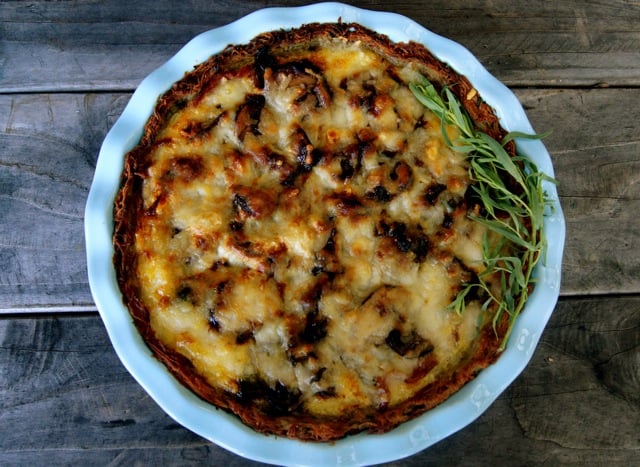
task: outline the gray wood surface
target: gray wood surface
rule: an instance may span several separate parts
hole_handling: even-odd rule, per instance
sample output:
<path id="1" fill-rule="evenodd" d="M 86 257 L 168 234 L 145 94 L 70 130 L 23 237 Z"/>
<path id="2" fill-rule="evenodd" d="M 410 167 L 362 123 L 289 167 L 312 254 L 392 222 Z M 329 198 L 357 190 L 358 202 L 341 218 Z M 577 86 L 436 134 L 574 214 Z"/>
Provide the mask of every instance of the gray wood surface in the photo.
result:
<path id="1" fill-rule="evenodd" d="M 150 399 L 119 362 L 97 313 L 88 287 L 84 246 L 83 213 L 100 145 L 141 79 L 171 56 L 193 36 L 266 6 L 293 6 L 307 2 L 275 1 L 110 2 L 77 0 L 72 2 L 0 1 L 0 465 L 256 465 L 207 442 L 175 423 Z M 537 131 L 551 131 L 545 142 L 553 159 L 567 226 L 561 298 L 529 366 L 489 409 L 468 427 L 423 452 L 391 465 L 640 465 L 640 122 L 640 2 L 636 1 L 401 1 L 364 0 L 351 3 L 365 8 L 396 11 L 468 47 L 490 71 L 514 90 Z"/>
<path id="2" fill-rule="evenodd" d="M 0 108 L 7 110 L 0 114 L 0 256 L 3 266 L 0 270 L 0 309 L 6 311 L 45 311 L 52 306 L 77 310 L 94 309 L 87 278 L 84 244 L 83 214 L 101 142 L 128 100 L 129 95 L 109 94 L 38 94 L 0 94 Z"/>
<path id="3" fill-rule="evenodd" d="M 0 88 L 8 92 L 66 90 L 121 90 L 134 88 L 144 76 L 163 63 L 196 34 L 227 23 L 264 6 L 292 6 L 308 3 L 293 0 L 274 2 L 191 1 L 185 9 L 180 2 L 155 1 L 151 9 L 146 2 L 48 2 L 43 0 L 30 2 L 6 2 L 2 4 L 0 30 L 3 71 L 0 75 Z M 640 5 L 634 1 L 585 2 L 581 0 L 555 2 L 522 0 L 514 1 L 439 1 L 424 2 L 394 1 L 392 11 L 408 16 L 429 29 L 464 44 L 495 74 L 508 85 L 561 86 L 640 85 Z M 391 4 L 384 0 L 367 0 L 352 3 L 367 9 L 388 10 Z"/>

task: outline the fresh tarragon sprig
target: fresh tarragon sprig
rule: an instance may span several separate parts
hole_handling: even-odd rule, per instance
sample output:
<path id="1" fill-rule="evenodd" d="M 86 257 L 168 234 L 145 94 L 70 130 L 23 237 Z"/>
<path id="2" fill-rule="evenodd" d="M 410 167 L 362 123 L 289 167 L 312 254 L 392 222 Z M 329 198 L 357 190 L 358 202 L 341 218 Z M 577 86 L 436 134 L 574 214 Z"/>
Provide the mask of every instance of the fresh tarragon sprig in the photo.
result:
<path id="1" fill-rule="evenodd" d="M 487 228 L 482 244 L 484 269 L 478 276 L 478 280 L 465 284 L 449 307 L 459 313 L 463 313 L 469 297 L 474 296 L 486 297 L 481 308 L 485 311 L 491 306 L 496 310 L 493 319 L 494 331 L 505 313 L 509 314 L 509 324 L 499 350 L 503 350 L 511 333 L 517 317 L 523 309 L 534 284 L 533 269 L 546 252 L 546 240 L 543 227 L 544 218 L 550 204 L 543 186 L 543 181 L 556 181 L 540 171 L 534 162 L 518 154 L 512 157 L 504 147 L 516 138 L 537 139 L 545 136 L 515 132 L 507 133 L 500 143 L 488 134 L 477 129 L 453 92 L 446 86 L 439 93 L 433 84 L 424 78 L 422 82 L 409 84 L 416 99 L 434 113 L 441 121 L 443 138 L 448 146 L 454 150 L 466 154 L 473 189 L 478 196 L 484 209 L 483 215 L 473 214 L 469 217 Z M 452 142 L 446 130 L 449 124 L 459 129 L 460 136 Z M 496 294 L 489 280 L 499 281 L 500 294 Z M 498 242 L 490 241 L 490 233 L 497 234 Z"/>

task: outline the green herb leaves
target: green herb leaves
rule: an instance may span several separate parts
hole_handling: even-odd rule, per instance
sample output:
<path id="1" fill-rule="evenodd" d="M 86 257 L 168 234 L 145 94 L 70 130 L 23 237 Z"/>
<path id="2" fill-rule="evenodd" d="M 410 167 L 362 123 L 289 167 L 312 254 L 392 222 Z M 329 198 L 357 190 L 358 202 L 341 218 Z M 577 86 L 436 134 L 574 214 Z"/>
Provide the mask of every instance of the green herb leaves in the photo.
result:
<path id="1" fill-rule="evenodd" d="M 503 350 L 512 331 L 515 320 L 524 307 L 534 284 L 533 269 L 545 252 L 546 244 L 543 227 L 545 212 L 549 203 L 543 188 L 543 181 L 555 181 L 539 170 L 532 161 L 520 155 L 512 156 L 504 147 L 516 138 L 540 138 L 545 135 L 531 135 L 518 132 L 508 133 L 500 143 L 484 132 L 479 131 L 452 91 L 445 86 L 439 93 L 433 84 L 425 78 L 422 82 L 410 84 L 410 88 L 417 100 L 438 116 L 441 121 L 443 138 L 448 146 L 467 155 L 472 186 L 483 208 L 482 213 L 469 216 L 487 228 L 483 243 L 483 270 L 475 281 L 465 284 L 449 307 L 459 313 L 463 312 L 470 297 L 483 297 L 482 310 L 492 309 L 494 330 L 507 312 L 509 318 L 509 325 L 499 349 Z M 461 136 L 452 142 L 445 128 L 450 125 L 456 126 Z"/>

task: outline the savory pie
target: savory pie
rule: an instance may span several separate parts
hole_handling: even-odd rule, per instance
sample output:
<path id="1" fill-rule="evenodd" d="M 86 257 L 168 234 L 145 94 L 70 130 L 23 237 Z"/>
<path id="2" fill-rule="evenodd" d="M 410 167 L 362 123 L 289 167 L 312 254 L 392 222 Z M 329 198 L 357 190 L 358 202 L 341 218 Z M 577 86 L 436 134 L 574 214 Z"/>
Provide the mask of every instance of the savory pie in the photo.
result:
<path id="1" fill-rule="evenodd" d="M 138 145 L 128 153 L 114 210 L 114 262 L 122 295 L 139 331 L 155 355 L 185 385 L 213 405 L 233 413 L 256 431 L 307 440 L 327 441 L 361 431 L 384 432 L 442 402 L 497 358 L 506 326 L 478 296 L 468 295 L 464 313 L 454 313 L 450 306 L 462 288 L 483 272 L 483 242 L 487 228 L 469 218 L 483 209 L 471 188 L 467 159 L 447 143 L 457 138 L 457 128 L 447 127 L 413 95 L 408 85 L 425 76 L 438 87 L 448 87 L 458 98 L 477 127 L 498 139 L 504 134 L 494 113 L 468 81 L 436 58 L 421 44 L 395 42 L 358 24 L 316 24 L 262 34 L 246 44 L 230 46 L 190 72 L 161 97 Z"/>

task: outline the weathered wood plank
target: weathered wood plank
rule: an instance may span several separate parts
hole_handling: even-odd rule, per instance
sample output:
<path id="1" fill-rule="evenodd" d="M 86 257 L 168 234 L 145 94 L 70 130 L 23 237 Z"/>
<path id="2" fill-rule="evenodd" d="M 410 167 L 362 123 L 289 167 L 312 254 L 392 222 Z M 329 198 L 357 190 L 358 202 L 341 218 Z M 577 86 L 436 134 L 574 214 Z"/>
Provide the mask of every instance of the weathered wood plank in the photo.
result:
<path id="1" fill-rule="evenodd" d="M 0 96 L 0 107 L 9 111 L 0 115 L 0 258 L 4 267 L 0 270 L 0 311 L 41 311 L 49 307 L 84 310 L 93 309 L 93 302 L 88 288 L 83 236 L 83 211 L 101 141 L 128 101 L 129 94 L 45 94 Z M 539 131 L 553 130 L 546 143 L 553 157 L 568 228 L 562 295 L 640 292 L 640 221 L 635 214 L 640 206 L 639 166 L 640 162 L 640 128 L 635 124 L 640 118 L 640 89 L 558 90 L 534 90 L 518 90 L 518 96 L 527 108 L 534 127 Z M 625 108 L 625 119 L 620 119 L 619 108 Z"/>
<path id="2" fill-rule="evenodd" d="M 467 428 L 431 448 L 396 465 L 507 465 L 610 463 L 627 466 L 638 458 L 640 424 L 640 297 L 561 300 L 528 367 L 487 412 Z M 30 463 L 54 465 L 71 463 L 128 464 L 134 460 L 153 463 L 190 465 L 205 462 L 215 465 L 251 465 L 200 438 L 179 426 L 163 413 L 128 374 L 113 351 L 98 316 L 60 316 L 48 318 L 0 318 L 0 464 Z"/>
<path id="3" fill-rule="evenodd" d="M 99 318 L 94 316 L 68 318 L 0 319 L 0 391 L 2 398 L 0 405 L 0 464 L 10 464 L 12 458 L 25 462 L 31 455 L 37 464 L 49 459 L 54 464 L 67 462 L 80 455 L 82 465 L 96 456 L 100 465 L 110 462 L 125 463 L 130 449 L 155 451 L 171 449 L 174 462 L 183 454 L 206 448 L 203 440 L 178 425 L 163 413 L 128 374 L 115 355 Z M 213 449 L 217 457 L 233 459 L 221 449 Z"/>
<path id="4" fill-rule="evenodd" d="M 640 232 L 637 213 L 640 205 L 640 127 L 637 123 L 640 116 L 640 90 L 635 89 L 597 90 L 525 90 L 516 92 L 538 132 L 552 131 L 545 143 L 551 153 L 559 185 L 559 191 L 567 223 L 567 237 L 563 267 L 563 294 L 578 294 L 631 293 L 638 291 L 636 280 L 640 275 L 640 262 L 638 256 L 640 245 Z"/>
<path id="5" fill-rule="evenodd" d="M 28 465 L 45 465 L 49 467 L 68 466 L 109 466 L 113 467 L 122 466 L 176 466 L 183 467 L 208 465 L 234 467 L 260 466 L 265 464 L 249 461 L 210 444 L 203 443 L 192 447 L 157 446 L 152 448 L 109 448 L 90 450 L 84 448 L 68 449 L 40 449 L 0 453 L 0 459 L 4 464 L 13 466 Z"/>
<path id="6" fill-rule="evenodd" d="M 619 450 L 640 449 L 640 297 L 627 297 L 596 300 L 583 299 L 565 301 L 558 308 L 542 337 L 536 356 L 527 370 L 507 391 L 511 406 L 527 438 L 543 441 L 551 441 L 560 446 L 573 449 Z M 603 424 L 603 416 L 612 421 Z"/>
<path id="7" fill-rule="evenodd" d="M 37 311 L 61 305 L 93 310 L 93 302 L 88 286 L 84 245 L 83 216 L 85 202 L 93 176 L 97 156 L 102 139 L 121 111 L 128 98 L 124 95 L 91 94 L 87 95 L 40 95 L 0 96 L 0 108 L 8 110 L 0 114 L 0 265 L 0 309 L 31 310 Z"/>
<path id="8" fill-rule="evenodd" d="M 262 7 L 271 6 L 293 6 L 308 3 L 297 0 L 238 2 L 196 0 L 185 7 L 180 2 L 160 1 L 150 8 L 143 2 L 74 2 L 72 8 L 65 2 L 41 2 L 4 2 L 0 10 L 0 92 L 92 90 L 131 90 L 148 74 L 174 54 L 186 42 L 199 33 L 228 23 Z M 392 6 L 382 0 L 370 0 L 351 3 L 373 10 L 390 10 L 410 17 L 431 30 L 465 45 L 497 76 L 511 86 L 551 86 L 640 85 L 640 4 L 631 1 L 591 2 L 587 4 L 579 0 L 567 0 L 559 2 L 499 1 L 465 1 L 435 0 L 418 9 L 413 2 L 395 2 Z"/>

